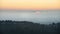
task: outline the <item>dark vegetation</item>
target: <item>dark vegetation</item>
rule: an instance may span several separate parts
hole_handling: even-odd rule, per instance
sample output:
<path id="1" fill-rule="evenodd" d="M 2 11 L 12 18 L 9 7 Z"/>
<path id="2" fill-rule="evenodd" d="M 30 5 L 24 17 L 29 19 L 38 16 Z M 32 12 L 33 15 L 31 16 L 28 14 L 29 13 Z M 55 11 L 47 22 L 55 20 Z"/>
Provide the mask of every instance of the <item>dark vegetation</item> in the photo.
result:
<path id="1" fill-rule="evenodd" d="M 17 21 L 5 20 L 6 21 L 2 20 L 2 22 L 0 19 L 0 34 L 60 34 L 60 22 L 56 23 L 48 24 L 40 24 L 31 22 L 25 21 Z"/>

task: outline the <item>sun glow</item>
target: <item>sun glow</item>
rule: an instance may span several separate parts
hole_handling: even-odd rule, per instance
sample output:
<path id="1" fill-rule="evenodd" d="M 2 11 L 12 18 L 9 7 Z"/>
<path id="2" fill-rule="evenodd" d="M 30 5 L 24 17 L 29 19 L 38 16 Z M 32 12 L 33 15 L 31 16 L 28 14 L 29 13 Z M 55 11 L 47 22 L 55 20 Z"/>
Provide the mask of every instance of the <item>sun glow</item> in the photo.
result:
<path id="1" fill-rule="evenodd" d="M 35 14 L 38 15 L 40 14 L 40 11 L 36 11 Z"/>

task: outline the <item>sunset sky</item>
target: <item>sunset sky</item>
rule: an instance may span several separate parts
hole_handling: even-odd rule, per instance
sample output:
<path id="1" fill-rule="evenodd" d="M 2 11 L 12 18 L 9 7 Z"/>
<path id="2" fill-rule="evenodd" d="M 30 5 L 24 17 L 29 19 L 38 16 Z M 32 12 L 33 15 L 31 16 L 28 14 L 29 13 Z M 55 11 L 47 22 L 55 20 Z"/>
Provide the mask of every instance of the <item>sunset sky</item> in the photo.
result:
<path id="1" fill-rule="evenodd" d="M 49 23 L 54 22 L 57 22 L 55 23 L 60 22 L 60 0 L 0 0 L 0 20 L 10 20 L 23 21 L 29 21 L 38 23 L 42 22 L 40 23 L 47 23 L 45 24 Z M 2 10 L 1 11 L 1 9 L 2 9 Z"/>
<path id="2" fill-rule="evenodd" d="M 0 0 L 0 9 L 29 9 L 36 10 L 34 9 L 39 10 L 52 9 L 60 9 L 60 0 Z"/>

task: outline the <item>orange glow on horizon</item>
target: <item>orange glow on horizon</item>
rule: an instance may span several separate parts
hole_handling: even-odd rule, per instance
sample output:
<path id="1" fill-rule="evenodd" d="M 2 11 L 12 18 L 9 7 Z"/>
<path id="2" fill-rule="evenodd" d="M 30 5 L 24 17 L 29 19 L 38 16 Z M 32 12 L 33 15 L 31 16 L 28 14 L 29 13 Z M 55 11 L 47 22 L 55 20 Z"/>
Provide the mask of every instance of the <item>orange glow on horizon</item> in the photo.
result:
<path id="1" fill-rule="evenodd" d="M 38 9 L 36 10 L 41 9 L 41 10 L 48 9 L 60 9 L 60 0 L 0 0 L 0 9 Z"/>

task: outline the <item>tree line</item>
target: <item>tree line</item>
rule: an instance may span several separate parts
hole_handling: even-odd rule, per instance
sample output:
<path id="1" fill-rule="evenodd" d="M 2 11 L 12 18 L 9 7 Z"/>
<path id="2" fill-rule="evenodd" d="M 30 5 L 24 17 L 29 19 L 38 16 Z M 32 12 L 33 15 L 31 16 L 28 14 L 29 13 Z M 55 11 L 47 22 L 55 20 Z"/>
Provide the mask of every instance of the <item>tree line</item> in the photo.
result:
<path id="1" fill-rule="evenodd" d="M 32 22 L 26 21 L 18 21 L 6 20 L 0 20 L 0 34 L 60 34 L 60 22 L 56 23 L 53 22 L 52 24 L 41 24 Z"/>

